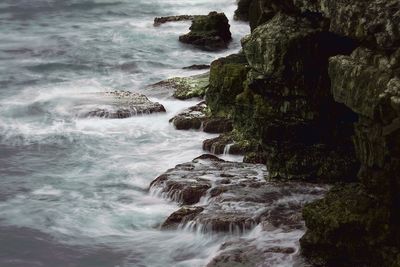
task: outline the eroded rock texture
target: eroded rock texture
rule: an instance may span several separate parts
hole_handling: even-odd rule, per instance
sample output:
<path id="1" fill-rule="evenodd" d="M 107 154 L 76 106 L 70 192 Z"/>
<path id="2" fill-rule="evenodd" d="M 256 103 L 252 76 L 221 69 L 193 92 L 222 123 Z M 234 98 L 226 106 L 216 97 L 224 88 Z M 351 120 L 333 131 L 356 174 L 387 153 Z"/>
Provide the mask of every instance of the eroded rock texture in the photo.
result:
<path id="1" fill-rule="evenodd" d="M 256 140 L 261 147 L 271 177 L 280 180 L 320 181 L 336 183 L 343 182 L 330 192 L 325 199 L 306 206 L 304 216 L 308 229 L 307 234 L 301 239 L 302 251 L 315 266 L 400 266 L 400 113 L 400 2 L 395 0 L 253 0 L 241 2 L 237 12 L 249 19 L 252 33 L 242 41 L 244 61 L 238 55 L 214 61 L 211 68 L 209 90 L 206 94 L 211 113 L 222 114 L 233 119 L 234 132 L 246 140 Z M 231 142 L 234 138 L 222 137 L 204 144 L 220 150 L 219 142 Z"/>
<path id="2" fill-rule="evenodd" d="M 161 226 L 162 229 L 183 229 L 211 233 L 219 233 L 232 234 L 231 239 L 221 246 L 220 252 L 207 266 L 254 266 L 265 266 L 272 266 L 277 257 L 293 257 L 298 250 L 297 241 L 304 229 L 301 213 L 304 204 L 322 196 L 328 188 L 324 186 L 318 187 L 313 184 L 294 182 L 266 182 L 267 173 L 264 165 L 258 165 L 224 161 L 212 155 L 203 155 L 190 162 L 178 165 L 160 176 L 152 182 L 150 190 L 154 193 L 175 201 L 182 205 L 180 209 L 169 216 Z M 238 234 L 251 231 L 253 229 L 253 235 L 238 238 Z"/>

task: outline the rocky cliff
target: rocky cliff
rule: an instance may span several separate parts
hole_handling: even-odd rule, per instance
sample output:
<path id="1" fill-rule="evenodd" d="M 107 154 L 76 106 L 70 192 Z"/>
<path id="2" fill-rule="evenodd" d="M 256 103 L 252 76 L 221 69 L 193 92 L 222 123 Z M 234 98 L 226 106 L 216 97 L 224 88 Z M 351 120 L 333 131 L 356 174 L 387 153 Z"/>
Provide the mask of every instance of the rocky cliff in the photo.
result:
<path id="1" fill-rule="evenodd" d="M 302 253 L 316 266 L 400 266 L 400 68 L 400 2 L 395 0 L 245 0 L 240 2 L 236 18 L 250 21 L 252 33 L 242 40 L 243 51 L 239 54 L 215 61 L 211 66 L 210 83 L 206 96 L 211 113 L 233 119 L 236 133 L 243 138 L 257 140 L 265 155 L 264 159 L 272 179 L 338 183 L 324 199 L 306 206 L 303 213 L 308 229 L 306 235 L 301 239 Z"/>

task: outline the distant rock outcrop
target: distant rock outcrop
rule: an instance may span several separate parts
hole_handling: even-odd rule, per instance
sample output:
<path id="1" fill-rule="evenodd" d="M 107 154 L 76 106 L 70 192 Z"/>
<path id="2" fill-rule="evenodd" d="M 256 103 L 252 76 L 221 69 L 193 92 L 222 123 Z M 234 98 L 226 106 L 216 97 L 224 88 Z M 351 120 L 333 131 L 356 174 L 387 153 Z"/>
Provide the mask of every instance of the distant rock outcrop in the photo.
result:
<path id="1" fill-rule="evenodd" d="M 227 18 L 223 13 L 212 12 L 207 15 L 203 16 L 196 16 L 193 20 L 189 33 L 178 37 L 181 42 L 193 45 L 198 48 L 205 50 L 212 51 L 223 49 L 228 47 L 228 45 L 232 38 L 231 35 L 229 22 Z"/>

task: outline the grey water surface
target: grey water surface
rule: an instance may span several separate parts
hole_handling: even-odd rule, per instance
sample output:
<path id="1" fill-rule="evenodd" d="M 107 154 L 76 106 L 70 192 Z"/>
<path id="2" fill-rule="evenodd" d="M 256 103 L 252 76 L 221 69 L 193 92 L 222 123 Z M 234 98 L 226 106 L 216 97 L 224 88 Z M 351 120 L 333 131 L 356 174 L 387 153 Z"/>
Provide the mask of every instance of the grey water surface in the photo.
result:
<path id="1" fill-rule="evenodd" d="M 213 255 L 225 238 L 180 231 L 162 232 L 156 227 L 178 207 L 147 192 L 150 181 L 163 172 L 179 163 L 191 160 L 202 153 L 201 146 L 202 140 L 211 136 L 204 133 L 177 131 L 168 123 L 168 119 L 196 101 L 180 102 L 161 94 L 142 89 L 147 85 L 172 76 L 196 74 L 181 68 L 194 64 L 208 64 L 214 59 L 239 50 L 241 37 L 249 32 L 247 24 L 232 22 L 234 40 L 228 52 L 210 53 L 195 50 L 178 42 L 178 36 L 188 31 L 189 22 L 173 23 L 154 28 L 152 23 L 155 16 L 183 14 L 206 14 L 211 10 L 225 11 L 231 20 L 236 0 L 0 0 L 0 267 L 135 266 L 203 266 Z M 74 109 L 83 94 L 118 89 L 141 92 L 165 105 L 167 114 L 145 116 L 119 120 L 86 118 L 78 118 Z"/>

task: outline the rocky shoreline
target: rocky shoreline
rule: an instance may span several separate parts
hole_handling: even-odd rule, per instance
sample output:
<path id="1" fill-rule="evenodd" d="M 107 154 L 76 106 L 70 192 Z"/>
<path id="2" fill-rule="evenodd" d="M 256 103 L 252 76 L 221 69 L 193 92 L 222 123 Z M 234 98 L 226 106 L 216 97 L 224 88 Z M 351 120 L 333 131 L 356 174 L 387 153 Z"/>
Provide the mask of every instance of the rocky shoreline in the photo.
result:
<path id="1" fill-rule="evenodd" d="M 232 153 L 244 155 L 244 163 L 224 161 L 213 155 L 204 155 L 167 171 L 152 182 L 149 192 L 181 205 L 180 209 L 171 214 L 159 227 L 163 230 L 184 230 L 227 235 L 233 237 L 222 245 L 217 255 L 207 266 L 274 266 L 275 259 L 284 257 L 297 258 L 294 262 L 299 266 L 400 266 L 400 34 L 400 3 L 395 0 L 340 1 L 326 0 L 239 0 L 235 19 L 249 22 L 252 33 L 242 39 L 242 49 L 239 53 L 218 59 L 211 63 L 209 72 L 192 77 L 174 78 L 154 84 L 150 88 L 173 90 L 173 97 L 181 100 L 199 98 L 199 104 L 184 111 L 169 120 L 179 130 L 199 130 L 222 135 L 205 141 L 202 148 L 214 154 Z M 201 50 L 216 51 L 226 48 L 231 40 L 228 19 L 224 14 L 212 12 L 207 15 L 188 15 L 156 18 L 155 27 L 170 21 L 192 20 L 192 25 L 189 33 L 180 37 L 180 41 Z M 273 244 L 268 238 L 272 233 L 288 239 L 285 245 Z M 209 68 L 206 64 L 193 69 Z"/>
<path id="2" fill-rule="evenodd" d="M 342 1 L 320 0 L 316 1 L 298 0 L 239 0 L 235 19 L 249 21 L 252 33 L 241 41 L 243 49 L 239 54 L 216 60 L 211 65 L 209 83 L 204 92 L 207 103 L 200 112 L 201 119 L 195 116 L 185 122 L 186 127 L 179 127 L 176 118 L 172 120 L 178 129 L 200 129 L 205 118 L 224 118 L 232 123 L 232 132 L 215 139 L 205 141 L 204 148 L 217 154 L 225 153 L 227 144 L 233 153 L 248 153 L 247 160 L 266 164 L 268 171 L 266 188 L 280 187 L 272 182 L 336 184 L 323 199 L 307 205 L 303 212 L 308 231 L 301 239 L 301 254 L 307 257 L 308 263 L 317 266 L 400 266 L 400 220 L 398 214 L 400 203 L 400 123 L 399 101 L 400 89 L 400 3 L 394 0 Z M 204 175 L 213 164 L 232 165 L 233 171 L 237 163 L 222 163 L 218 159 L 204 156 L 208 166 L 198 167 L 200 159 L 176 167 L 154 181 L 151 188 L 160 187 L 167 196 L 197 196 L 174 214 L 163 225 L 167 228 L 189 222 L 211 222 L 210 230 L 219 229 L 207 213 L 210 208 L 218 218 L 219 210 L 209 203 L 216 201 L 220 186 L 238 197 L 250 184 L 236 191 L 236 178 L 219 178 L 214 182 L 196 177 L 197 168 L 204 169 Z M 216 259 L 208 266 L 233 266 L 232 255 L 220 253 L 223 264 Z M 239 262 L 251 266 L 271 266 L 262 261 L 253 262 L 246 254 Z M 248 219 L 242 220 L 239 228 L 244 229 L 261 222 Z M 194 205 L 207 194 L 211 194 L 206 205 Z M 256 203 L 271 207 L 271 201 L 266 198 Z M 247 195 L 257 198 L 257 190 L 264 187 L 258 184 L 257 189 Z M 256 254 L 266 260 L 266 254 Z M 246 248 L 244 243 L 235 247 Z"/>

